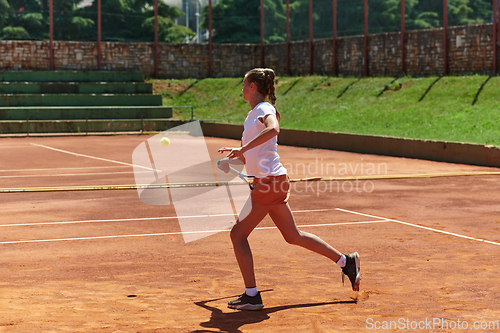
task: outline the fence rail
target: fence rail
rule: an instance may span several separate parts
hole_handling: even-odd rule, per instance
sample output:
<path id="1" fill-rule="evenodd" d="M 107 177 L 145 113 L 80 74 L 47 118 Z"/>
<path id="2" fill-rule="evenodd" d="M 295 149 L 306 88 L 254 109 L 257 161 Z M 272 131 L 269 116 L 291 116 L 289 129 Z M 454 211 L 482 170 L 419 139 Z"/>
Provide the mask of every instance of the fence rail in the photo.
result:
<path id="1" fill-rule="evenodd" d="M 330 57 L 332 64 L 332 75 L 339 74 L 338 54 L 339 50 L 339 37 L 345 37 L 348 33 L 343 22 L 344 29 L 338 29 L 339 21 L 345 20 L 344 13 L 348 10 L 349 6 L 362 8 L 362 13 L 356 13 L 348 19 L 362 20 L 363 48 L 363 74 L 367 77 L 370 73 L 370 32 L 379 32 L 381 27 L 370 27 L 370 18 L 369 11 L 372 0 L 349 0 L 348 2 L 339 0 L 308 0 L 308 6 L 301 9 L 305 15 L 307 10 L 308 22 L 308 27 L 298 27 L 297 18 L 290 16 L 290 1 L 273 1 L 285 6 L 284 17 L 281 22 L 274 22 L 269 16 L 274 13 L 273 8 L 266 7 L 269 1 L 260 0 L 260 24 L 260 42 L 255 43 L 260 53 L 260 66 L 266 66 L 265 54 L 271 46 L 264 40 L 275 30 L 280 30 L 287 36 L 281 41 L 272 44 L 281 43 L 285 49 L 283 61 L 286 65 L 285 74 L 292 74 L 290 49 L 292 43 L 301 40 L 308 42 L 308 65 L 310 74 L 314 73 L 314 40 L 321 38 L 329 38 L 333 39 L 332 49 Z M 401 74 L 406 74 L 408 34 L 417 27 L 408 25 L 406 18 L 409 15 L 406 10 L 407 5 L 404 0 L 400 0 L 400 27 L 390 27 L 391 32 L 399 32 L 400 45 L 399 60 Z M 96 59 L 96 68 L 92 67 L 86 70 L 104 70 L 103 62 L 111 56 L 103 49 L 101 16 L 104 14 L 101 10 L 101 0 L 96 0 L 97 13 L 95 13 L 97 24 L 95 51 L 90 55 L 83 54 L 77 55 L 77 60 L 91 56 Z M 208 0 L 208 4 L 206 8 L 208 23 L 208 42 L 203 55 L 208 71 L 207 77 L 217 76 L 214 62 L 213 23 L 225 19 L 212 14 L 212 0 Z M 442 74 L 448 74 L 450 65 L 448 59 L 450 38 L 448 25 L 449 7 L 448 0 L 442 0 L 442 15 L 436 19 L 442 27 L 442 48 L 438 49 L 442 56 Z M 492 50 L 490 62 L 492 73 L 498 73 L 498 44 L 500 43 L 499 0 L 491 0 L 491 22 L 493 26 L 493 34 L 490 41 Z M 153 45 L 151 59 L 144 59 L 153 63 L 153 77 L 157 78 L 165 60 L 158 36 L 160 24 L 158 14 L 158 1 L 154 2 L 154 34 L 151 38 Z M 54 37 L 57 20 L 54 16 L 53 0 L 49 0 L 48 6 L 49 16 L 49 43 L 47 53 L 49 68 L 54 71 L 56 67 L 55 58 L 62 56 L 54 51 L 55 45 Z M 358 28 L 351 30 L 355 33 L 360 32 Z M 359 26 L 359 22 L 354 21 L 353 25 Z M 237 17 L 232 17 L 231 21 L 237 21 Z M 58 13 L 60 20 L 63 13 Z M 186 19 L 186 27 L 190 21 Z"/>
<path id="2" fill-rule="evenodd" d="M 494 32 L 493 42 L 493 55 L 492 64 L 494 73 L 498 72 L 497 57 L 497 49 L 498 37 L 500 34 L 500 24 L 498 24 L 498 15 L 497 0 L 492 0 Z M 448 50 L 447 46 L 448 16 L 448 5 L 447 0 L 443 0 L 443 43 L 444 73 L 448 75 L 448 65 L 447 58 Z M 368 57 L 368 0 L 364 0 L 364 69 L 365 76 L 369 76 Z M 313 73 L 313 20 L 313 0 L 309 0 L 309 48 L 310 74 Z M 158 4 L 155 0 L 154 11 L 154 19 L 155 27 L 154 29 L 155 39 L 154 43 L 155 77 L 158 77 L 158 30 Z M 264 38 L 264 0 L 260 0 L 260 31 L 261 38 L 260 42 L 261 66 L 265 67 L 264 58 L 265 49 Z M 401 14 L 401 57 L 402 73 L 405 73 L 404 50 L 405 10 L 405 0 L 400 0 Z M 53 0 L 49 0 L 50 18 L 50 44 L 49 48 L 50 68 L 54 70 L 53 33 Z M 98 0 L 98 34 L 97 48 L 98 70 L 102 69 L 100 60 L 102 56 L 101 49 L 101 1 Z M 208 31 L 209 34 L 208 75 L 213 76 L 211 59 L 212 39 L 212 30 L 210 27 Z M 289 11 L 289 1 L 287 0 L 286 4 L 287 8 L 287 15 L 286 19 L 287 31 L 287 47 L 289 47 L 289 26 L 290 22 Z M 209 26 L 212 27 L 212 0 L 209 0 L 208 10 L 209 12 Z M 335 13 L 334 22 L 336 22 L 337 0 L 332 0 L 333 13 Z M 336 59 L 336 47 L 335 49 L 337 35 L 333 34 L 334 46 L 333 59 Z M 286 63 L 290 63 L 289 54 L 287 53 Z M 334 74 L 337 74 L 335 66 L 334 67 Z"/>

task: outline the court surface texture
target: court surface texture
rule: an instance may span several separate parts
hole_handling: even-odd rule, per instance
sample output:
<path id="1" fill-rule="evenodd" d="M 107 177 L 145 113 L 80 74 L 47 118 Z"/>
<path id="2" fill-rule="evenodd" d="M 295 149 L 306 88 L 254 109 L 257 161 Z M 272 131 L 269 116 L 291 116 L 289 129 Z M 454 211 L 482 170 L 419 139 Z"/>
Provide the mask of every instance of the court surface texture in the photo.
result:
<path id="1" fill-rule="evenodd" d="M 0 252 L 0 332 L 306 332 L 427 331 L 452 332 L 474 330 L 488 332 L 498 331 L 500 316 L 500 281 L 498 270 L 500 247 L 500 197 L 498 168 L 493 168 L 315 149 L 279 146 L 281 161 L 289 170 L 293 183 L 289 203 L 299 229 L 317 235 L 344 253 L 359 252 L 361 260 L 361 292 L 354 295 L 348 282 L 342 285 L 340 268 L 326 258 L 285 242 L 269 217 L 265 218 L 248 239 L 254 254 L 257 281 L 265 306 L 262 311 L 244 312 L 228 309 L 227 302 L 242 293 L 244 285 L 233 253 L 228 229 L 192 242 L 185 243 L 173 205 L 153 206 L 141 202 L 136 189 L 118 187 L 134 183 L 133 150 L 150 137 L 144 135 L 123 136 L 0 138 Z M 217 138 L 205 138 L 210 157 L 220 158 L 217 148 L 240 146 L 239 141 Z M 304 181 L 310 177 L 324 180 Z"/>

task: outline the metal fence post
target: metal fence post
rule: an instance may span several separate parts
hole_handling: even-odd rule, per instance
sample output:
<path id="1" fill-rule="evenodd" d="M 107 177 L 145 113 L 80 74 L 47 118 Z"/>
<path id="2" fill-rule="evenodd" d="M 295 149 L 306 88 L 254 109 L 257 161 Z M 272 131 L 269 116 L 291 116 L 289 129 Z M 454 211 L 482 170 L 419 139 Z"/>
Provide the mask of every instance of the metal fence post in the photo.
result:
<path id="1" fill-rule="evenodd" d="M 290 75 L 290 37 L 289 12 L 289 0 L 286 0 L 286 71 L 287 75 Z"/>
<path id="2" fill-rule="evenodd" d="M 265 65 L 263 64 L 265 63 L 264 60 L 264 9 L 263 4 L 264 4 L 263 0 L 260 0 L 260 61 L 262 69 Z"/>
<path id="3" fill-rule="evenodd" d="M 309 72 L 312 76 L 313 72 L 313 0 L 309 0 L 309 63 L 310 67 Z"/>
<path id="4" fill-rule="evenodd" d="M 53 14 L 53 0 L 49 0 L 49 33 L 50 37 L 49 44 L 49 62 L 50 70 L 54 70 L 54 60 L 53 39 L 53 25 L 54 21 Z"/>
<path id="5" fill-rule="evenodd" d="M 157 80 L 158 76 L 158 65 L 159 67 L 158 60 L 158 10 L 158 0 L 154 0 L 154 26 L 155 24 L 154 31 L 154 76 Z"/>
<path id="6" fill-rule="evenodd" d="M 337 72 L 337 21 L 337 4 L 336 0 L 333 0 L 333 74 L 335 75 L 339 74 Z"/>
<path id="7" fill-rule="evenodd" d="M 369 75 L 368 54 L 368 0 L 364 0 L 364 72 L 365 76 Z"/>
<path id="8" fill-rule="evenodd" d="M 448 54 L 447 35 L 448 25 L 447 4 L 447 0 L 443 0 L 443 48 L 444 56 L 443 54 L 444 60 L 444 75 L 448 75 Z"/>
<path id="9" fill-rule="evenodd" d="M 401 63 L 402 75 L 404 75 L 406 71 L 405 70 L 405 19 L 405 0 L 401 0 L 401 43 L 400 41 L 401 47 Z"/>
<path id="10" fill-rule="evenodd" d="M 209 0 L 209 19 L 208 23 L 209 27 L 209 34 L 208 53 L 208 77 L 212 77 L 212 0 Z"/>
<path id="11" fill-rule="evenodd" d="M 97 27 L 98 31 L 97 50 L 97 64 L 98 70 L 101 70 L 101 0 L 98 0 L 97 3 Z"/>
<path id="12" fill-rule="evenodd" d="M 497 42 L 498 34 L 497 30 L 498 20 L 498 10 L 497 1 L 499 0 L 493 0 L 493 36 L 492 40 L 493 54 L 492 64 L 493 70 L 493 74 L 496 74 L 498 69 L 498 51 Z M 500 25 L 499 27 L 499 32 L 500 30 Z"/>

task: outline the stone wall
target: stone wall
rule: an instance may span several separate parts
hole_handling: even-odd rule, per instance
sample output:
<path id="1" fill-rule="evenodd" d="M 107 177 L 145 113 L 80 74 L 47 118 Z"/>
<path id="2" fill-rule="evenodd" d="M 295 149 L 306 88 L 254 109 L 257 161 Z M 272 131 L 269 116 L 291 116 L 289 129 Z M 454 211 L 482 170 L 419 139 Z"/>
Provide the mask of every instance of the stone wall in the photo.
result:
<path id="1" fill-rule="evenodd" d="M 451 27 L 448 30 L 448 68 L 450 74 L 471 73 L 491 73 L 493 52 L 492 43 L 492 24 Z M 419 76 L 444 74 L 443 37 L 443 29 L 407 31 L 405 35 L 405 74 Z M 170 44 L 160 43 L 159 48 L 159 78 L 208 78 L 208 44 Z M 143 43 L 103 42 L 101 46 L 101 70 L 140 71 L 148 77 L 154 77 L 154 43 Z M 260 45 L 250 44 L 212 44 L 212 72 L 214 77 L 241 77 L 248 69 L 261 66 Z M 49 70 L 49 43 L 45 41 L 0 41 L 0 70 Z M 401 76 L 401 56 L 400 33 L 390 33 L 369 35 L 368 47 L 370 76 Z M 76 42 L 54 41 L 54 65 L 56 70 L 97 70 L 97 44 L 93 42 Z M 337 70 L 339 75 L 348 76 L 364 76 L 364 36 L 337 38 Z M 320 39 L 313 42 L 313 69 L 316 74 L 333 75 L 333 39 Z M 308 75 L 310 69 L 308 41 L 290 43 L 290 72 L 295 75 Z M 275 69 L 277 73 L 283 75 L 286 71 L 286 44 L 265 44 L 264 65 Z"/>
<path id="2" fill-rule="evenodd" d="M 49 42 L 34 41 L 0 41 L 0 70 L 42 69 L 47 69 L 49 66 Z"/>

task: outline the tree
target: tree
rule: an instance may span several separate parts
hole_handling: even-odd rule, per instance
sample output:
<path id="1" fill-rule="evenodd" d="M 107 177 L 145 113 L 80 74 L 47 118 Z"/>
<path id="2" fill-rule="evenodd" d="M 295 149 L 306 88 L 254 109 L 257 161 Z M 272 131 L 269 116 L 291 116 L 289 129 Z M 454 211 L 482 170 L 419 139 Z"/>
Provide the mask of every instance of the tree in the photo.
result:
<path id="1" fill-rule="evenodd" d="M 154 41 L 154 0 L 102 0 L 101 6 L 102 18 L 102 40 L 131 41 Z M 17 39 L 45 39 L 49 37 L 48 7 L 45 0 L 0 0 L 0 38 Z M 54 38 L 61 40 L 96 40 L 97 1 L 86 7 L 81 7 L 82 0 L 54 0 L 53 4 L 54 18 Z M 176 25 L 173 20 L 183 15 L 181 11 L 174 7 L 170 7 L 159 1 L 158 15 L 160 41 L 181 43 L 185 41 L 186 36 L 194 36 L 194 32 L 189 29 Z"/>
<path id="2" fill-rule="evenodd" d="M 231 0 L 221 0 L 218 4 L 213 6 L 213 20 L 214 42 L 221 43 L 258 43 L 260 39 L 260 9 L 258 1 Z M 439 0 L 405 0 L 405 24 L 407 29 L 425 29 L 441 27 L 443 23 L 443 2 Z M 448 21 L 450 25 L 477 24 L 491 22 L 491 0 L 448 0 Z M 374 33 L 398 31 L 401 29 L 401 0 L 369 0 L 369 33 Z M 360 35 L 364 33 L 364 0 L 337 0 L 337 32 L 338 36 Z M 266 42 L 279 42 L 285 40 L 285 6 L 283 0 L 264 0 L 265 20 L 264 26 Z M 290 33 L 292 40 L 304 40 L 309 38 L 309 0 L 290 0 Z M 332 36 L 333 22 L 332 0 L 314 0 L 313 30 L 315 38 L 323 38 Z M 208 30 L 208 8 L 204 7 L 202 16 L 203 18 L 202 27 Z"/>
<path id="3" fill-rule="evenodd" d="M 102 39 L 106 41 L 154 41 L 154 19 L 153 0 L 102 0 Z M 221 0 L 212 8 L 213 16 L 213 41 L 217 43 L 260 43 L 260 0 Z M 48 39 L 48 0 L 0 0 L 0 38 L 23 39 Z M 54 0 L 54 33 L 56 39 L 69 40 L 96 40 L 97 0 L 87 7 L 82 7 L 82 0 Z M 406 29 L 427 29 L 443 26 L 443 0 L 405 0 L 405 19 Z M 491 0 L 448 0 L 448 25 L 478 24 L 492 22 L 492 7 Z M 375 33 L 399 31 L 401 27 L 401 0 L 369 0 L 369 33 Z M 364 0 L 337 0 L 337 36 L 361 35 L 364 31 Z M 160 42 L 184 43 L 186 39 L 194 36 L 194 32 L 174 23 L 175 19 L 184 15 L 178 8 L 170 7 L 159 1 L 158 32 Z M 264 0 L 265 21 L 264 26 L 264 39 L 266 43 L 283 42 L 286 37 L 286 8 L 284 0 Z M 305 40 L 309 38 L 309 0 L 290 0 L 290 32 L 292 40 Z M 332 0 L 313 0 L 313 24 L 314 38 L 331 38 L 333 29 L 333 15 Z M 208 5 L 202 9 L 202 27 L 208 30 Z"/>
<path id="4" fill-rule="evenodd" d="M 102 0 L 101 10 L 102 12 L 102 36 L 103 40 L 112 41 L 154 41 L 154 0 Z M 175 7 L 166 6 L 163 2 L 158 1 L 158 22 L 159 42 L 183 43 L 187 36 L 194 36 L 194 32 L 189 29 L 179 26 L 174 23 L 175 19 L 183 15 L 181 11 Z M 86 9 L 87 17 L 97 21 L 97 4 L 95 0 L 91 7 Z"/>
<path id="5" fill-rule="evenodd" d="M 195 34 L 192 30 L 180 25 L 175 25 L 171 18 L 160 16 L 158 18 L 158 37 L 159 41 L 173 43 L 181 43 L 185 41 L 187 35 L 190 40 Z M 142 23 L 141 28 L 144 36 L 150 36 L 150 39 L 152 39 L 154 35 L 154 17 L 149 17 Z"/>
<path id="6" fill-rule="evenodd" d="M 165 5 L 163 2 L 159 2 L 158 9 L 158 37 L 160 41 L 172 43 L 181 43 L 185 42 L 187 36 L 189 40 L 193 38 L 195 34 L 192 30 L 183 26 L 175 24 L 174 20 L 184 15 L 178 8 Z M 152 9 L 145 13 L 149 17 L 142 23 L 141 27 L 143 32 L 143 36 L 149 36 L 150 40 L 152 41 L 154 37 L 154 10 Z"/>
<path id="7" fill-rule="evenodd" d="M 3 27 L 6 23 L 11 9 L 9 3 L 8 4 L 7 0 L 0 0 L 0 27 Z"/>
<path id="8" fill-rule="evenodd" d="M 2 39 L 24 39 L 39 38 L 43 36 L 43 29 L 45 25 L 44 19 L 41 13 L 42 8 L 41 3 L 37 0 L 10 0 L 10 4 L 8 0 L 0 0 L 0 28 Z"/>
<path id="9" fill-rule="evenodd" d="M 4 28 L 3 28 L 2 32 L 6 39 L 17 40 L 21 40 L 28 39 L 29 35 L 25 29 L 21 27 L 15 27 L 9 26 Z"/>
<path id="10" fill-rule="evenodd" d="M 217 43 L 258 43 L 260 39 L 260 23 L 259 1 L 234 0 L 222 0 L 212 7 L 212 27 L 214 32 L 213 41 Z M 202 10 L 202 19 L 201 27 L 208 30 L 208 8 L 206 5 Z"/>
<path id="11" fill-rule="evenodd" d="M 264 34 L 265 42 L 275 43 L 280 42 L 284 42 L 286 39 L 286 7 L 281 0 L 264 0 L 264 9 L 265 17 L 264 30 Z M 260 14 L 259 17 L 260 20 Z"/>
<path id="12" fill-rule="evenodd" d="M 292 40 L 304 40 L 309 38 L 309 0 L 296 0 L 294 1 L 290 1 L 289 7 L 290 15 L 290 34 Z M 313 17 L 314 21 L 318 21 L 321 16 L 316 12 Z"/>
<path id="13" fill-rule="evenodd" d="M 450 24 L 455 25 L 481 24 L 484 23 L 491 22 L 492 12 L 492 0 L 454 0 L 450 5 L 450 15 L 451 17 Z"/>

